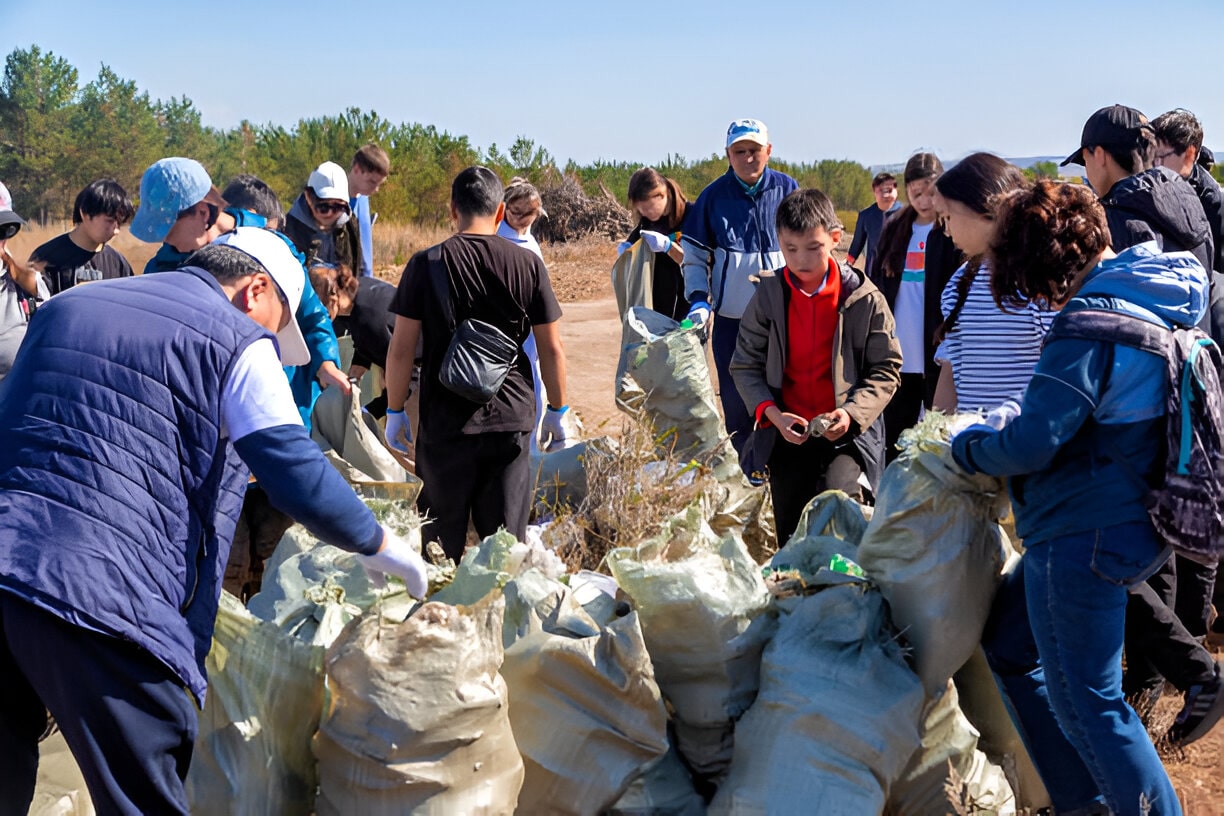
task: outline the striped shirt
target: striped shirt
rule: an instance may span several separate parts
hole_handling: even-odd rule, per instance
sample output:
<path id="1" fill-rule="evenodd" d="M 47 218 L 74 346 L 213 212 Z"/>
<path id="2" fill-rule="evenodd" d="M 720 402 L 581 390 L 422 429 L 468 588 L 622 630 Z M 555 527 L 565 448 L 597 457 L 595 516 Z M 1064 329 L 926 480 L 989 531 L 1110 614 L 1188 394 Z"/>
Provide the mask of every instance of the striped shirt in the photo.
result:
<path id="1" fill-rule="evenodd" d="M 952 363 L 958 411 L 989 411 L 1009 399 L 1020 402 L 1039 359 L 1043 340 L 1056 313 L 1031 304 L 1018 311 L 1003 311 L 995 304 L 991 291 L 989 270 L 984 263 L 971 285 L 963 308 L 953 329 L 945 338 L 936 353 L 936 360 Z M 963 264 L 952 276 L 941 294 L 941 310 L 946 319 L 956 305 L 957 285 L 967 269 Z"/>

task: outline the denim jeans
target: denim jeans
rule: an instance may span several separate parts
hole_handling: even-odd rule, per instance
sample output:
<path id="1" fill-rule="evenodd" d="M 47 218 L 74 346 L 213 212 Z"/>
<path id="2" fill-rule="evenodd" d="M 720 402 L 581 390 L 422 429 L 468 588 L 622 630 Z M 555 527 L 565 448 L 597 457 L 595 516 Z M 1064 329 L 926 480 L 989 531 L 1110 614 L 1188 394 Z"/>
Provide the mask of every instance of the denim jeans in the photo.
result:
<path id="1" fill-rule="evenodd" d="M 729 370 L 729 365 L 736 347 L 740 322 L 739 318 L 729 318 L 714 314 L 711 338 L 711 350 L 715 365 L 719 387 L 719 394 L 726 430 L 731 436 L 731 442 L 738 455 L 742 453 L 744 445 L 753 428 L 754 418 L 740 396 Z"/>
<path id="2" fill-rule="evenodd" d="M 1045 677 L 1048 697 L 1058 723 L 1079 754 L 1111 809 L 1118 814 L 1143 813 L 1158 816 L 1183 813 L 1170 781 L 1141 721 L 1124 699 L 1121 688 L 1121 661 L 1128 587 L 1148 577 L 1168 558 L 1168 551 L 1147 521 L 1114 526 L 1056 538 L 1030 546 L 1023 559 L 1029 617 Z"/>
<path id="3" fill-rule="evenodd" d="M 1024 569 L 1022 565 L 1003 578 L 982 636 L 982 646 L 1016 727 L 1030 754 L 1058 814 L 1101 812 L 1104 800 L 1093 777 L 1059 725 L 1052 710 L 1029 619 L 1025 594 Z"/>

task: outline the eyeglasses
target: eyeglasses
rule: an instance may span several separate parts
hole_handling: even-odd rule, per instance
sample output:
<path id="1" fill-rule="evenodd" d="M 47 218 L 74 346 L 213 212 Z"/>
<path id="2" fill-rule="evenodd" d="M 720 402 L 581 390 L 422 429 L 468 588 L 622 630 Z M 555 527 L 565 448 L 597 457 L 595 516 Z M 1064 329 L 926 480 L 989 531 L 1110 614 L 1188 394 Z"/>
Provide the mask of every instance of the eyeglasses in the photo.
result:
<path id="1" fill-rule="evenodd" d="M 1160 154 L 1159 153 L 1154 156 L 1154 162 L 1163 162 L 1167 158 L 1177 155 L 1179 151 L 1171 150 L 1167 152 Z"/>
<path id="2" fill-rule="evenodd" d="M 335 202 L 317 201 L 311 206 L 315 211 L 321 214 L 326 215 L 336 212 L 345 212 L 348 208 L 346 204 Z"/>
<path id="3" fill-rule="evenodd" d="M 12 238 L 21 230 L 21 223 L 8 223 L 6 224 L 0 225 L 0 240 L 7 240 Z"/>

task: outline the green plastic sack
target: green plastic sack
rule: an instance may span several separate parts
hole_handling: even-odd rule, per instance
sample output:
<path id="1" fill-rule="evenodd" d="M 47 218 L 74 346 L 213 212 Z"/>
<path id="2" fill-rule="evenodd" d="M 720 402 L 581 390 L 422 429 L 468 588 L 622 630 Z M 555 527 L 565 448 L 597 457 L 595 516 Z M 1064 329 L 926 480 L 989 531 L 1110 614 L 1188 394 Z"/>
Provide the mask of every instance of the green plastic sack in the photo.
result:
<path id="1" fill-rule="evenodd" d="M 206 662 L 209 684 L 185 788 L 193 814 L 311 814 L 314 808 L 317 772 L 310 746 L 323 707 L 323 650 L 293 638 L 272 623 L 261 621 L 249 613 L 233 595 L 222 593 L 212 646 Z"/>
<path id="2" fill-rule="evenodd" d="M 794 813 L 871 815 L 882 813 L 890 787 L 921 744 L 919 725 L 923 703 L 922 685 L 905 662 L 880 593 L 866 581 L 822 571 L 834 583 L 808 595 L 790 598 L 777 603 L 781 613 L 777 631 L 762 655 L 758 698 L 737 724 L 733 759 L 728 773 L 710 807 L 710 814 L 775 814 Z"/>
<path id="3" fill-rule="evenodd" d="M 531 569 L 508 582 L 504 589 L 507 607 L 503 636 L 505 654 L 501 669 L 508 690 L 510 720 L 526 774 L 517 805 L 520 813 L 579 814 L 594 816 L 603 812 L 644 768 L 667 751 L 667 717 L 636 612 L 618 609 L 610 597 L 602 596 L 583 608 L 566 586 Z"/>
<path id="4" fill-rule="evenodd" d="M 978 646 L 1010 549 L 997 521 L 1004 516 L 1008 503 L 1003 480 L 983 474 L 968 475 L 953 462 L 945 435 L 946 418 L 934 413 L 902 437 L 903 450 L 881 478 L 874 514 L 861 538 L 857 561 L 879 587 L 890 605 L 893 621 L 913 648 L 915 668 L 931 698 L 940 694 L 949 678 L 966 662 Z"/>
<path id="5" fill-rule="evenodd" d="M 771 632 L 772 618 L 764 614 L 771 602 L 758 567 L 738 537 L 717 538 L 703 520 L 697 507 L 669 521 L 662 533 L 634 548 L 617 548 L 607 555 L 607 564 L 622 590 L 632 598 L 641 617 L 642 628 L 660 688 L 672 707 L 678 748 L 695 772 L 712 777 L 723 771 L 730 760 L 735 720 L 750 706 L 757 693 L 760 653 Z"/>
<path id="6" fill-rule="evenodd" d="M 978 748 L 978 733 L 962 713 L 955 685 L 949 682 L 947 691 L 937 699 L 928 702 L 922 726 L 922 744 L 890 791 L 886 812 L 890 816 L 925 816 L 949 810 L 947 786 L 952 780 L 949 768 L 954 769 L 958 781 L 965 785 L 967 794 L 983 812 L 1001 816 L 1015 816 L 1016 802 L 1009 783 L 1001 768 L 992 765 Z"/>
<path id="7" fill-rule="evenodd" d="M 738 458 L 725 435 L 710 377 L 705 348 L 696 329 L 681 329 L 676 321 L 645 308 L 632 307 L 624 315 L 622 343 L 615 384 L 615 399 L 618 407 L 633 416 L 648 419 L 657 434 L 675 431 L 675 450 L 683 455 L 710 456 L 713 460 L 715 477 L 720 480 L 740 478 Z"/>
<path id="8" fill-rule="evenodd" d="M 505 683 L 498 672 L 503 657 L 502 632 L 504 601 L 500 593 L 492 593 L 471 607 L 429 602 L 418 607 L 405 620 L 373 610 L 351 623 L 329 649 L 325 660 L 331 699 L 313 743 L 320 779 L 317 813 L 321 816 L 382 816 L 472 814 L 513 814 L 523 776 L 523 766 L 511 731 Z"/>

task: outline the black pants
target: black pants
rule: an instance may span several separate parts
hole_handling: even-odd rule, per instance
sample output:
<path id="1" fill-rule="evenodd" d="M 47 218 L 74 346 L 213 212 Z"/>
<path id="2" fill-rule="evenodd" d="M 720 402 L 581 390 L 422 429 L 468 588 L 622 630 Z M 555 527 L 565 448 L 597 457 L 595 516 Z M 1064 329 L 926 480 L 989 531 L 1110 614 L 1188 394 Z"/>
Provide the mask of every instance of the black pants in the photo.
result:
<path id="1" fill-rule="evenodd" d="M 1207 565 L 1179 556 L 1175 556 L 1176 581 L 1175 612 L 1192 636 L 1200 639 L 1206 635 L 1216 580 L 1217 565 Z"/>
<path id="2" fill-rule="evenodd" d="M 728 318 L 715 314 L 712 321 L 711 350 L 717 374 L 720 401 L 723 412 L 725 426 L 737 455 L 741 454 L 754 425 L 754 418 L 740 396 L 729 370 L 729 365 L 736 347 L 740 322 L 738 318 Z"/>
<path id="3" fill-rule="evenodd" d="M 1125 621 L 1125 642 L 1127 669 L 1123 679 L 1123 691 L 1129 697 L 1166 679 L 1181 692 L 1214 676 L 1215 664 L 1213 657 L 1185 627 L 1172 608 L 1165 604 L 1157 591 L 1149 583 L 1140 583 L 1129 590 Z"/>
<path id="4" fill-rule="evenodd" d="M 855 499 L 861 499 L 861 489 L 857 481 L 863 470 L 857 458 L 857 450 L 851 442 L 841 442 L 837 445 L 823 438 L 807 438 L 802 445 L 791 444 L 778 435 L 769 460 L 769 480 L 774 508 L 776 533 L 779 548 L 785 545 L 798 526 L 803 510 L 813 497 L 826 490 L 842 490 Z"/>
<path id="5" fill-rule="evenodd" d="M 428 433 L 422 433 L 416 448 L 417 474 L 424 482 L 418 504 L 420 511 L 430 519 L 423 527 L 424 541 L 438 540 L 448 556 L 458 562 L 464 554 L 469 518 L 482 539 L 503 527 L 521 540 L 525 537 L 532 495 L 532 484 L 528 444 L 529 432 L 493 432 L 470 435 L 459 435 L 430 440 Z"/>
<path id="6" fill-rule="evenodd" d="M 891 463 L 899 453 L 896 444 L 902 432 L 914 426 L 918 422 L 924 402 L 925 394 L 924 375 L 920 373 L 903 373 L 897 390 L 883 412 L 885 431 L 885 463 Z"/>
<path id="7" fill-rule="evenodd" d="M 33 796 L 38 762 L 38 740 L 46 726 L 46 709 L 55 718 L 83 774 L 96 809 L 103 814 L 187 814 L 184 784 L 199 723 L 194 705 L 176 676 L 140 647 L 68 623 L 8 593 L 0 592 L 0 814 L 26 814 Z"/>

